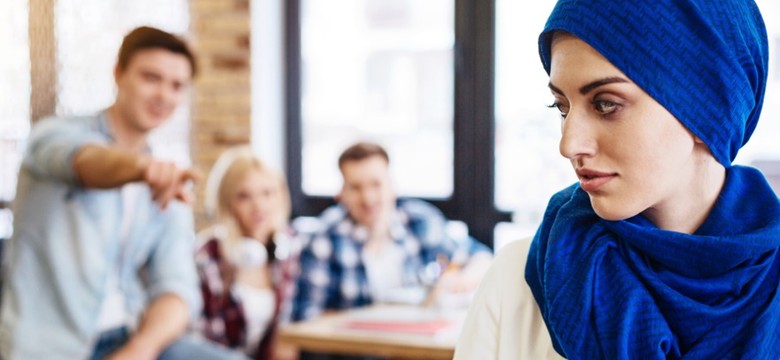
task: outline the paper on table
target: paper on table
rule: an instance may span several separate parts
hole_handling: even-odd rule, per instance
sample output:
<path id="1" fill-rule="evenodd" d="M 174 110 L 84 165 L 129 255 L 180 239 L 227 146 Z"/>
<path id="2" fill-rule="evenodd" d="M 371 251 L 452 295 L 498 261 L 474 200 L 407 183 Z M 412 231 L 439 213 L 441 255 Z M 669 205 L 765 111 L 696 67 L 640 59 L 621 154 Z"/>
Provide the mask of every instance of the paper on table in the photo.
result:
<path id="1" fill-rule="evenodd" d="M 444 336 L 459 331 L 463 320 L 461 316 L 447 316 L 434 309 L 385 306 L 385 307 L 368 309 L 354 312 L 340 324 L 341 328 L 394 333 L 400 333 L 435 336 Z"/>
<path id="2" fill-rule="evenodd" d="M 370 321 L 352 320 L 344 323 L 343 327 L 350 329 L 369 330 L 378 331 L 407 333 L 418 334 L 435 335 L 452 327 L 458 326 L 456 322 L 448 320 L 424 321 Z"/>

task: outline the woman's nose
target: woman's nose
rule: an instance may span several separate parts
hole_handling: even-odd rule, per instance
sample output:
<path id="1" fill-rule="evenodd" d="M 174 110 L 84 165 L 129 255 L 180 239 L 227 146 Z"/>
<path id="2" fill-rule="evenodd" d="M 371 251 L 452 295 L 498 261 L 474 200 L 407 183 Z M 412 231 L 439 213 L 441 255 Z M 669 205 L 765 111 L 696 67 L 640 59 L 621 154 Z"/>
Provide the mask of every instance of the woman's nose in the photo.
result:
<path id="1" fill-rule="evenodd" d="M 263 208 L 265 200 L 261 196 L 257 195 L 252 198 L 252 205 L 255 210 L 258 210 Z"/>
<path id="2" fill-rule="evenodd" d="M 562 156 L 573 161 L 585 157 L 593 156 L 596 152 L 597 148 L 596 133 L 593 122 L 586 115 L 580 114 L 576 111 L 570 111 L 562 122 L 562 134 L 559 146 L 559 150 Z"/>

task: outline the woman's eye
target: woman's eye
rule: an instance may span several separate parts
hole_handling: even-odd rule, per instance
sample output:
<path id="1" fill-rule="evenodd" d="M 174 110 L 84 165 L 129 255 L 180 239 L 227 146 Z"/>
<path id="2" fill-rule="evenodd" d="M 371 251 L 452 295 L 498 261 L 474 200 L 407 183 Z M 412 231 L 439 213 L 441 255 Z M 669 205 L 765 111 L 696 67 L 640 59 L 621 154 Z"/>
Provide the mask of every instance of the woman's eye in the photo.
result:
<path id="1" fill-rule="evenodd" d="M 546 106 L 549 108 L 553 108 L 557 109 L 560 113 L 560 117 L 565 118 L 567 115 L 569 110 L 568 106 L 556 101 L 556 102 L 553 103 L 549 105 Z"/>
<path id="2" fill-rule="evenodd" d="M 613 112 L 617 109 L 618 105 L 618 104 L 615 103 L 610 101 L 604 100 L 594 100 L 593 105 L 596 111 L 602 114 L 608 114 Z"/>

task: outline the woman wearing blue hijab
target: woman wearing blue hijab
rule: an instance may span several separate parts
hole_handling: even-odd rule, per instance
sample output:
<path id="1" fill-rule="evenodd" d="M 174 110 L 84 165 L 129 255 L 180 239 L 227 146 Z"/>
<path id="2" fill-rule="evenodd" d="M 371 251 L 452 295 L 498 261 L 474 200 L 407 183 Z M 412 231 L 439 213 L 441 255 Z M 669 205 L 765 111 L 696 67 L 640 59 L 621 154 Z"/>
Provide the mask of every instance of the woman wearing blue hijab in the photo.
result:
<path id="1" fill-rule="evenodd" d="M 570 161 L 580 181 L 553 196 L 528 252 L 524 279 L 506 274 L 507 268 L 518 268 L 520 250 L 502 251 L 488 276 L 504 279 L 484 282 L 470 312 L 456 357 L 461 359 L 480 352 L 494 358 L 522 358 L 529 354 L 522 344 L 544 348 L 548 340 L 559 355 L 572 359 L 780 359 L 780 202 L 761 173 L 753 168 L 731 165 L 734 158 L 753 133 L 761 111 L 767 77 L 768 47 L 765 26 L 753 0 L 661 0 L 630 2 L 606 0 L 562 0 L 557 3 L 539 39 L 540 54 L 562 123 L 561 154 Z M 504 324 L 510 319 L 533 324 L 534 314 L 524 318 L 515 314 L 525 299 L 507 300 L 499 290 L 511 286 L 530 289 L 549 335 L 537 333 L 545 328 L 538 324 L 531 330 L 519 330 L 514 345 L 507 345 L 518 327 Z"/>

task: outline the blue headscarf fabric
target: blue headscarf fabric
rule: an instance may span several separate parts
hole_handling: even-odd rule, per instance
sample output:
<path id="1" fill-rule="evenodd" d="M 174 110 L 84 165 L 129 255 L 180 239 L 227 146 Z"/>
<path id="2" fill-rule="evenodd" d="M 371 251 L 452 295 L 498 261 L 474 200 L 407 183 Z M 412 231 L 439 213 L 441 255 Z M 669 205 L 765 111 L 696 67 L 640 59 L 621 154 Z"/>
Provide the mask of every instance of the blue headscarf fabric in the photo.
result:
<path id="1" fill-rule="evenodd" d="M 599 218 L 591 208 L 588 195 L 576 184 L 552 197 L 531 248 L 526 269 L 526 279 L 534 294 L 558 352 L 572 359 L 780 359 L 780 253 L 780 202 L 761 173 L 751 167 L 733 166 L 728 169 L 723 191 L 704 224 L 692 235 L 660 230 L 641 215 L 622 221 L 609 221 Z"/>
<path id="2" fill-rule="evenodd" d="M 550 35 L 557 30 L 568 31 L 596 49 L 707 144 L 717 160 L 726 167 L 726 180 L 719 198 L 702 226 L 692 235 L 658 229 L 641 214 L 622 221 L 606 221 L 594 213 L 587 193 L 576 184 L 553 196 L 532 244 L 525 275 L 539 305 L 557 351 L 573 359 L 780 359 L 780 201 L 759 171 L 730 163 L 754 130 L 762 107 L 767 71 L 767 39 L 761 15 L 752 0 L 661 0 L 629 2 L 608 0 L 560 0 L 540 37 L 540 51 L 544 67 L 550 72 Z"/>
<path id="3" fill-rule="evenodd" d="M 551 42 L 554 31 L 561 30 L 572 34 L 589 44 L 669 111 L 691 131 L 706 143 L 717 160 L 726 167 L 730 166 L 740 148 L 748 141 L 756 126 L 763 102 L 768 70 L 768 44 L 765 26 L 759 10 L 753 0 L 666 0 L 640 1 L 587 0 L 561 0 L 556 5 L 540 37 L 539 50 L 545 70 L 550 72 Z"/>

